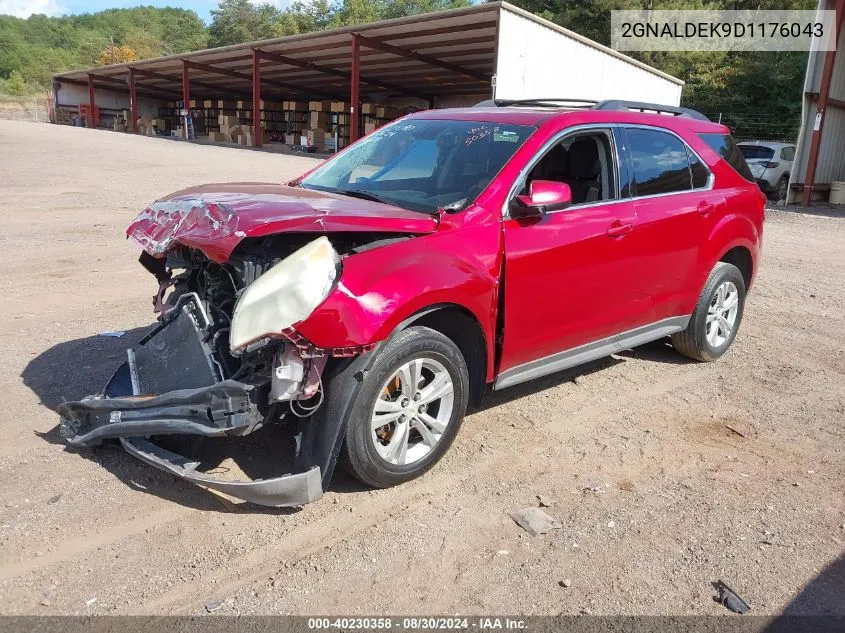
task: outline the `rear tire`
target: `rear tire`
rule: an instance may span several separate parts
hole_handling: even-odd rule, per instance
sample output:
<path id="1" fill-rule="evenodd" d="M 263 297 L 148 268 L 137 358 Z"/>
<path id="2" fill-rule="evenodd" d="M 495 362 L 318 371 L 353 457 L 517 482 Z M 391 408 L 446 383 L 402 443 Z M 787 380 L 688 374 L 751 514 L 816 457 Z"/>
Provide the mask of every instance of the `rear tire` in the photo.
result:
<path id="1" fill-rule="evenodd" d="M 774 192 L 774 197 L 775 201 L 786 200 L 788 193 L 788 178 L 785 174 L 777 183 Z"/>
<path id="2" fill-rule="evenodd" d="M 698 361 L 707 362 L 715 360 L 723 355 L 731 345 L 738 331 L 743 314 L 746 292 L 744 279 L 738 268 L 731 264 L 719 262 L 714 268 L 707 280 L 686 329 L 671 336 L 673 347 L 681 354 Z"/>
<path id="3" fill-rule="evenodd" d="M 416 326 L 402 331 L 384 345 L 367 373 L 349 419 L 340 461 L 344 469 L 363 483 L 378 488 L 384 488 L 400 484 L 420 476 L 432 467 L 450 447 L 459 429 L 467 408 L 469 379 L 466 363 L 459 349 L 449 338 L 431 328 Z"/>

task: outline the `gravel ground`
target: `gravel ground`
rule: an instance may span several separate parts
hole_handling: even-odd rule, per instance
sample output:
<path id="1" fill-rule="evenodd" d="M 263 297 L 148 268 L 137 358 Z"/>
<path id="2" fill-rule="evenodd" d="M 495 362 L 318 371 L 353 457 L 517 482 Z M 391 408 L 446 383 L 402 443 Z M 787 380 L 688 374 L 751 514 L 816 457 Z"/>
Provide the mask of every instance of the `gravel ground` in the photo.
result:
<path id="1" fill-rule="evenodd" d="M 722 614 L 709 582 L 722 578 L 752 604 L 755 613 L 845 613 L 845 421 L 845 219 L 772 211 L 767 222 L 764 260 L 732 351 L 712 365 L 687 362 L 662 342 L 494 395 L 467 419 L 454 447 L 438 467 L 421 479 L 395 489 L 370 492 L 341 474 L 323 500 L 294 512 L 233 503 L 144 465 L 115 448 L 78 453 L 65 450 L 56 433 L 55 405 L 97 390 L 152 319 L 153 280 L 136 262 L 138 252 L 123 236 L 124 227 L 146 203 L 176 188 L 211 181 L 285 181 L 315 164 L 311 158 L 189 144 L 82 129 L 0 121 L 0 190 L 4 204 L 0 249 L 0 284 L 5 302 L 0 318 L 0 382 L 4 396 L 0 453 L 0 614 L 197 614 L 221 600 L 217 614 L 343 614 L 517 613 L 532 614 Z M 538 494 L 558 500 L 546 510 L 563 525 L 544 536 L 528 536 L 508 514 L 538 503 Z M 245 470 L 262 469 L 255 448 L 273 446 L 279 435 L 267 429 L 250 438 L 225 443 Z M 105 330 L 126 330 L 121 339 L 97 336 Z"/>

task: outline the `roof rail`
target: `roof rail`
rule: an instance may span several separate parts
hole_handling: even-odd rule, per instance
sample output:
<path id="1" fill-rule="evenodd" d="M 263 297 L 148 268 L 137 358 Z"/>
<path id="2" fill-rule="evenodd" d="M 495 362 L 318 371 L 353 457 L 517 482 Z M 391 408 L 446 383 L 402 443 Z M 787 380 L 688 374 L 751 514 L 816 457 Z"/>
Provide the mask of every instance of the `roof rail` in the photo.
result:
<path id="1" fill-rule="evenodd" d="M 592 100 L 561 98 L 533 98 L 531 99 L 505 99 L 485 100 L 478 103 L 473 107 L 506 107 L 513 106 L 536 107 L 558 107 L 576 109 L 589 109 L 597 105 L 597 101 Z"/>
<path id="2" fill-rule="evenodd" d="M 651 103 L 619 100 L 605 100 L 595 105 L 593 109 L 605 111 L 632 111 L 648 112 L 648 111 L 692 118 L 705 121 L 711 121 L 708 117 L 698 111 L 688 108 L 663 105 Z"/>

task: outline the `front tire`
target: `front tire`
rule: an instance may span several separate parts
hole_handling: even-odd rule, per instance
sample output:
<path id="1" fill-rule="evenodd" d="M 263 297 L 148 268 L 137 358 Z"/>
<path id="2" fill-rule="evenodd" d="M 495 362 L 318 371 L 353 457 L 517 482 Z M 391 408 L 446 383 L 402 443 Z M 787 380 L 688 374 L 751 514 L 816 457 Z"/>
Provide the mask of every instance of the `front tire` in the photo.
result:
<path id="1" fill-rule="evenodd" d="M 713 361 L 720 357 L 728 350 L 736 336 L 743 315 L 746 292 L 744 279 L 738 268 L 729 263 L 718 262 L 709 276 L 686 329 L 681 332 L 672 335 L 671 340 L 676 351 L 692 359 L 705 362 Z"/>
<path id="2" fill-rule="evenodd" d="M 466 412 L 469 380 L 466 363 L 459 349 L 451 340 L 433 329 L 416 326 L 402 331 L 386 343 L 367 373 L 349 420 L 340 462 L 349 473 L 364 483 L 377 488 L 390 487 L 421 476 L 443 456 L 454 440 Z"/>

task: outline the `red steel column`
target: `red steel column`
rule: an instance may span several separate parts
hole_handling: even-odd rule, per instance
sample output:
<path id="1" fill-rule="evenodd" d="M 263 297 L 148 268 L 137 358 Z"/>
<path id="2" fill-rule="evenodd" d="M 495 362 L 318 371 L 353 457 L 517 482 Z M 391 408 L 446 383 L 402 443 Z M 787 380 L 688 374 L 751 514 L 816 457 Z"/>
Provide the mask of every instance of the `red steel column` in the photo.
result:
<path id="1" fill-rule="evenodd" d="M 96 127 L 95 114 L 95 89 L 93 79 L 93 77 L 89 74 L 87 78 L 88 80 L 89 104 L 89 110 L 91 125 L 92 129 Z"/>
<path id="2" fill-rule="evenodd" d="M 352 33 L 352 67 L 350 80 L 351 84 L 350 95 L 350 115 L 351 119 L 350 142 L 355 142 L 359 137 L 359 82 L 360 60 L 360 46 L 357 34 Z"/>
<path id="3" fill-rule="evenodd" d="M 811 203 L 822 133 L 825 119 L 825 113 L 827 106 L 836 53 L 835 49 L 826 52 L 817 104 L 817 111 L 811 141 L 807 166 L 805 174 L 802 195 L 802 204 L 807 207 Z M 836 6 L 836 17 L 837 27 L 835 33 L 836 41 L 836 46 L 840 37 L 843 25 L 843 17 L 845 17 L 845 0 L 838 0 Z"/>
<path id="4" fill-rule="evenodd" d="M 129 80 L 130 102 L 130 118 L 131 116 L 130 128 L 133 133 L 137 134 L 138 130 L 137 126 L 138 114 L 138 109 L 136 85 L 135 69 L 132 67 L 129 68 Z"/>
<path id="5" fill-rule="evenodd" d="M 183 107 L 190 115 L 190 91 L 189 68 L 189 63 L 187 60 L 183 60 L 182 87 L 182 93 Z M 185 138 L 187 138 L 187 129 L 185 126 L 184 130 Z M 182 117 L 183 127 L 185 124 L 185 119 Z"/>
<path id="6" fill-rule="evenodd" d="M 252 116 L 253 138 L 253 146 L 258 147 L 262 146 L 261 112 L 260 103 L 261 99 L 260 80 L 260 67 L 261 61 L 260 50 L 253 48 L 252 55 L 253 66 L 252 85 Z"/>

